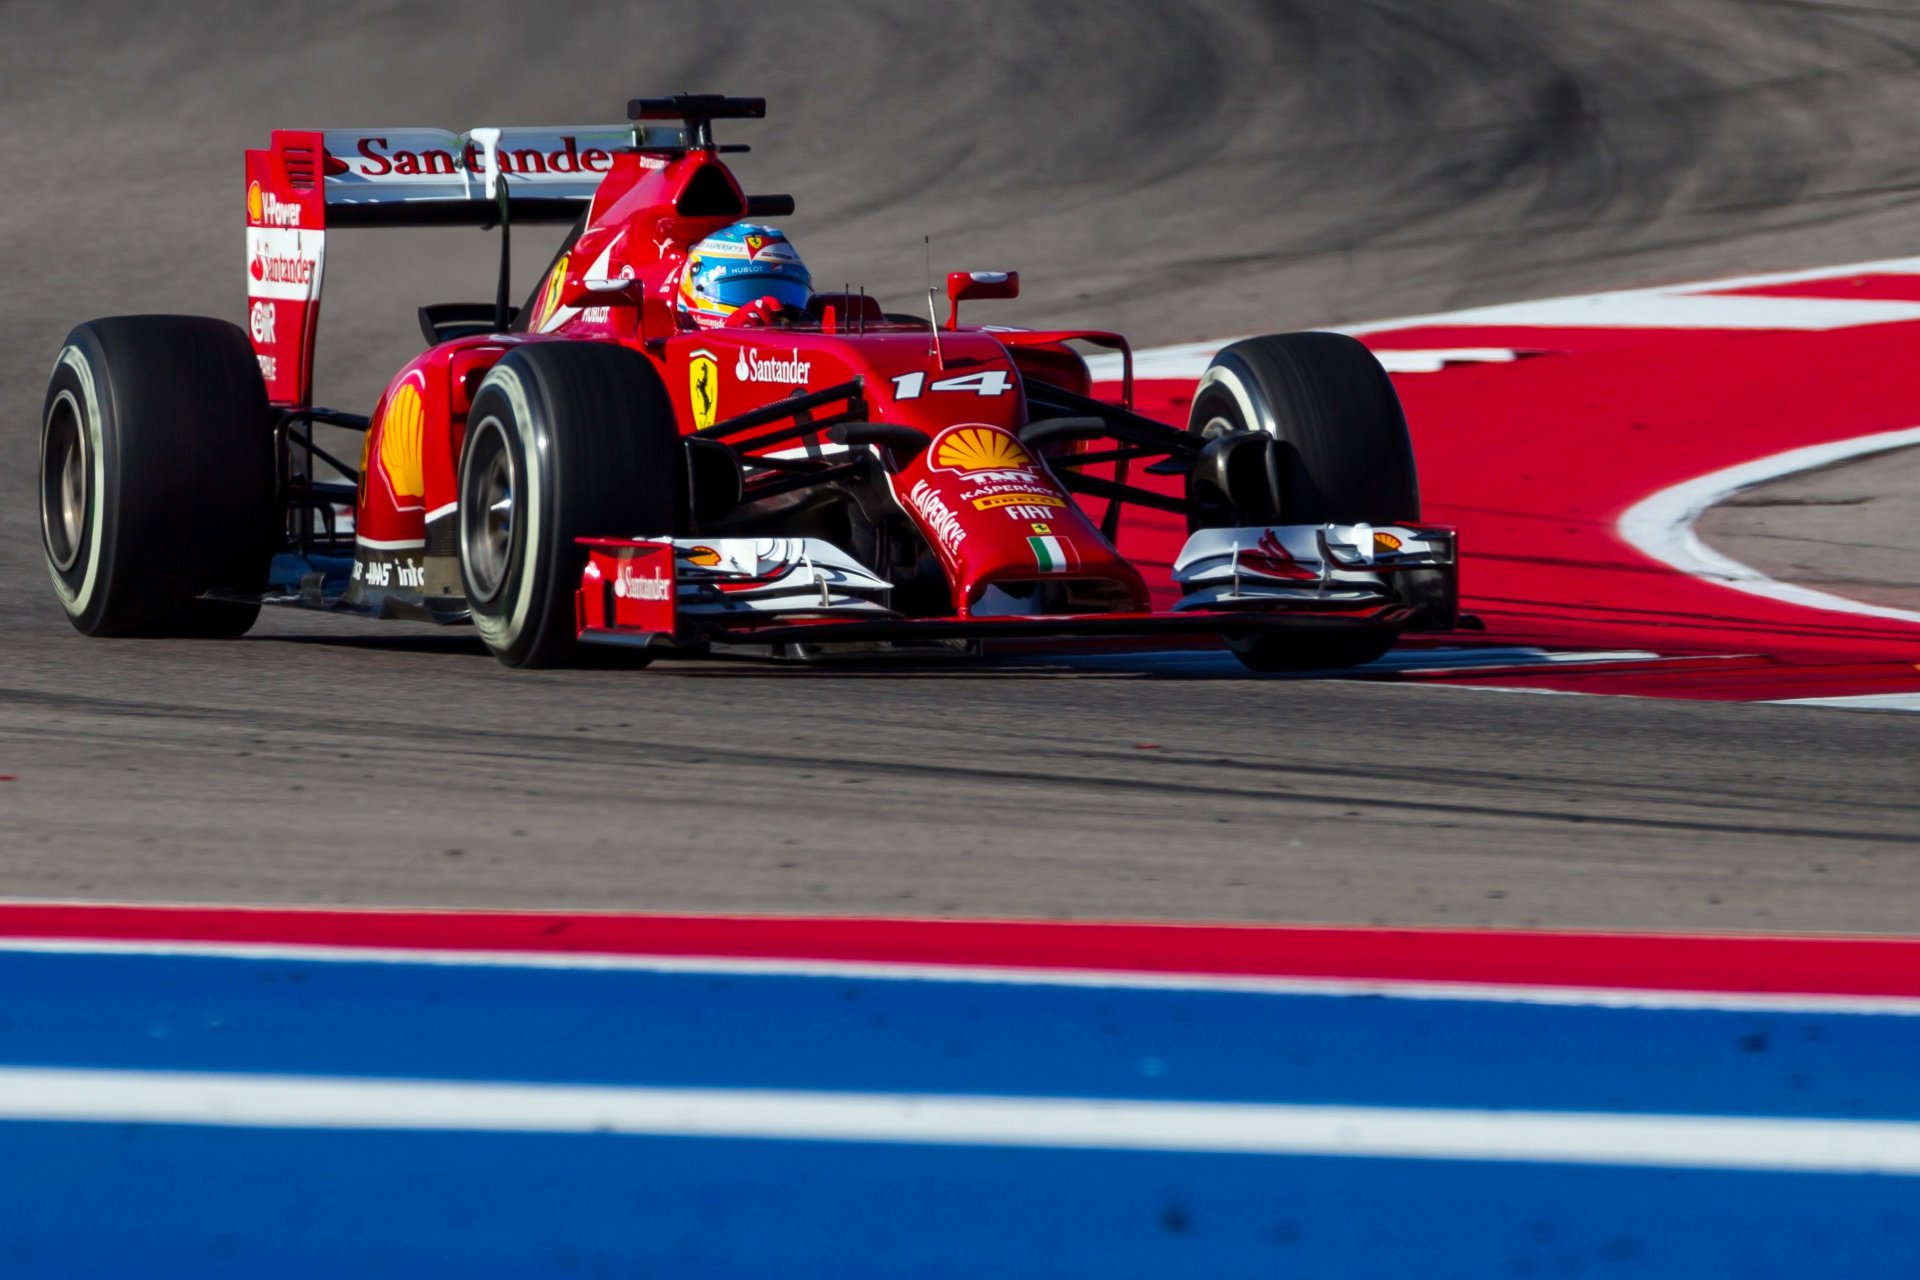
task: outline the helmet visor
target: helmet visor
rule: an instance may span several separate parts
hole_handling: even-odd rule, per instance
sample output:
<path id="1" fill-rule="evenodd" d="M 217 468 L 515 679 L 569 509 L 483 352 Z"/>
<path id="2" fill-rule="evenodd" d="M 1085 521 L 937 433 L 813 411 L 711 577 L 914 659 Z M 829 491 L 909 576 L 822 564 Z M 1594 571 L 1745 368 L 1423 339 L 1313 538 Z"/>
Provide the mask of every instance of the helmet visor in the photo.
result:
<path id="1" fill-rule="evenodd" d="M 812 296 L 809 282 L 792 274 L 776 273 L 742 272 L 730 274 L 708 282 L 702 296 L 729 310 L 748 304 L 769 295 L 778 299 L 787 308 L 804 310 Z"/>

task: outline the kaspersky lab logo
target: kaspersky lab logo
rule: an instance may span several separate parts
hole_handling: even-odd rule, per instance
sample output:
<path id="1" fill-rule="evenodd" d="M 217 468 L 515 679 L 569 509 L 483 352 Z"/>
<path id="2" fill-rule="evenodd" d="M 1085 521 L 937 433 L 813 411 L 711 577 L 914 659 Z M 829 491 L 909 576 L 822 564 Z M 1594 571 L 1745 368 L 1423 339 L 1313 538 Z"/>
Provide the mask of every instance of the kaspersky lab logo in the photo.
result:
<path id="1" fill-rule="evenodd" d="M 787 358 L 765 358 L 757 351 L 741 348 L 734 369 L 736 379 L 741 382 L 768 383 L 798 386 L 806 384 L 810 380 L 811 361 L 801 359 L 796 348 Z"/>

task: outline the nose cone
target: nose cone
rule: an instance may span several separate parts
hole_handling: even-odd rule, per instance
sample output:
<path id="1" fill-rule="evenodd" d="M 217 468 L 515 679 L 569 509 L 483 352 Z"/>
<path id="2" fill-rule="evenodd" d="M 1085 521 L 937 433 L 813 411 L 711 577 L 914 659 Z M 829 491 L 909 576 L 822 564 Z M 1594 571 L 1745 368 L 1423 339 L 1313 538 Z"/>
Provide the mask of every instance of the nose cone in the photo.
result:
<path id="1" fill-rule="evenodd" d="M 1137 570 L 1125 562 L 1079 509 L 1045 465 L 1004 426 L 970 421 L 938 431 L 928 448 L 890 479 L 896 498 L 917 523 L 954 584 L 957 611 L 966 617 L 990 586 L 1053 581 L 1096 583 L 1106 588 L 1094 594 L 1124 608 L 1147 609 L 1147 589 Z"/>

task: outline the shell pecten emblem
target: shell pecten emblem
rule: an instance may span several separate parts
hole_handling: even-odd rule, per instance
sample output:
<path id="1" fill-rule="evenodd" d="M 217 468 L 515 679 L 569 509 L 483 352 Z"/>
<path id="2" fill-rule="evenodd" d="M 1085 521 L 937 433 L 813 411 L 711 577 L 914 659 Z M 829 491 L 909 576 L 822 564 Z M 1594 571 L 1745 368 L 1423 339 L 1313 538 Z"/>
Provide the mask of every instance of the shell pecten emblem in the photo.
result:
<path id="1" fill-rule="evenodd" d="M 984 425 L 950 427 L 936 441 L 933 449 L 931 465 L 938 469 L 966 474 L 992 470 L 1035 470 L 1034 459 L 1015 438 L 1004 430 Z"/>
<path id="2" fill-rule="evenodd" d="M 250 182 L 246 197 L 246 206 L 250 223 L 259 224 L 263 218 L 263 204 L 260 184 L 257 180 Z"/>
<path id="3" fill-rule="evenodd" d="M 418 389 L 412 382 L 406 382 L 394 393 L 382 417 L 379 449 L 380 461 L 394 495 L 399 498 L 417 498 L 423 496 L 422 453 L 423 405 Z"/>
<path id="4" fill-rule="evenodd" d="M 705 430 L 713 426 L 717 419 L 719 382 L 717 361 L 710 351 L 702 349 L 691 353 L 689 363 L 689 397 L 696 430 Z"/>

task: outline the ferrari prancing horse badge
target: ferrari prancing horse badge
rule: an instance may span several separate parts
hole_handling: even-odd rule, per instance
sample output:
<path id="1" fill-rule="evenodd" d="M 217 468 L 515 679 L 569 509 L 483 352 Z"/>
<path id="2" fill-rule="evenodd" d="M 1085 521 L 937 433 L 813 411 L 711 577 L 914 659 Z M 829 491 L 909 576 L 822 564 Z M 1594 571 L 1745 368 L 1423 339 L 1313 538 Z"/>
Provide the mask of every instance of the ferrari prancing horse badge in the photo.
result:
<path id="1" fill-rule="evenodd" d="M 692 353 L 689 365 L 689 382 L 690 398 L 696 430 L 705 430 L 713 426 L 717 416 L 717 365 L 711 352 L 702 350 Z"/>

